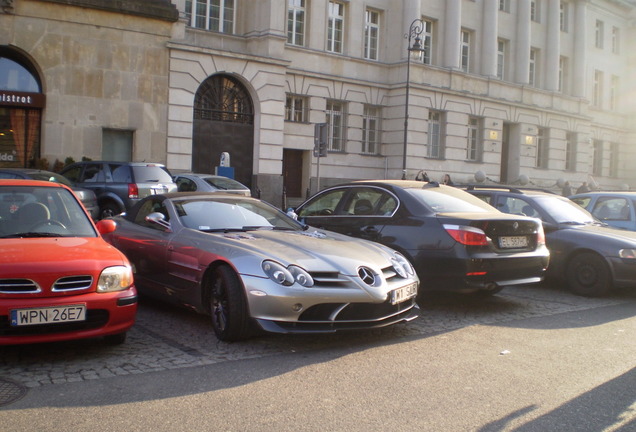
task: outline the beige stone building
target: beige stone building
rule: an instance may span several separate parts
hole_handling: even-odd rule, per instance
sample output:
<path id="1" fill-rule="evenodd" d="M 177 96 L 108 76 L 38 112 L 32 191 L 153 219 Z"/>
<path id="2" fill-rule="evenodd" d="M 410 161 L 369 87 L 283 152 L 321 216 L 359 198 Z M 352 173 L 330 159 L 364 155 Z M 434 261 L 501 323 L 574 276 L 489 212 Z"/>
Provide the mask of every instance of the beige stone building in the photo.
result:
<path id="1" fill-rule="evenodd" d="M 455 182 L 489 181 L 555 187 L 567 179 L 575 187 L 584 180 L 605 188 L 636 187 L 635 161 L 636 60 L 634 56 L 636 5 L 628 0 L 177 0 L 141 0 L 122 2 L 99 0 L 0 0 L 0 128 L 20 124 L 23 132 L 10 139 L 0 137 L 0 165 L 19 165 L 43 157 L 50 162 L 69 158 L 152 160 L 166 163 L 171 170 L 214 171 L 227 151 L 235 176 L 263 198 L 277 205 L 291 204 L 322 187 L 354 178 L 414 178 L 425 171 L 433 181 L 449 173 Z M 314 152 L 316 124 L 326 124 L 326 156 L 318 158 Z M 33 104 L 19 105 L 20 97 L 32 96 Z M 15 80 L 30 75 L 33 82 Z"/>

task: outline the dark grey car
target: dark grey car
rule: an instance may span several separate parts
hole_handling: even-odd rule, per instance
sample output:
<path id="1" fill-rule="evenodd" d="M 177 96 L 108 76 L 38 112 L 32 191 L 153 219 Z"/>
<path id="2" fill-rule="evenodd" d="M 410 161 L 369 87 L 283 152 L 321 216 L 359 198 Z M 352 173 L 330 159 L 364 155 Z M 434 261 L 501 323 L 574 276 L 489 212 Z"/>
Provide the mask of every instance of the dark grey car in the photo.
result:
<path id="1" fill-rule="evenodd" d="M 155 163 L 136 162 L 103 161 L 83 161 L 69 165 L 60 172 L 73 183 L 73 185 L 93 190 L 96 194 L 99 206 L 99 217 L 103 218 L 113 216 L 129 210 L 137 202 L 146 196 L 177 191 L 177 186 L 173 181 L 170 173 L 164 165 Z"/>
<path id="2" fill-rule="evenodd" d="M 99 210 L 96 195 L 92 190 L 79 187 L 74 187 L 68 179 L 60 174 L 54 172 L 32 168 L 0 168 L 0 179 L 27 179 L 49 181 L 64 184 L 72 189 L 90 215 L 93 220 L 97 220 L 99 216 Z"/>

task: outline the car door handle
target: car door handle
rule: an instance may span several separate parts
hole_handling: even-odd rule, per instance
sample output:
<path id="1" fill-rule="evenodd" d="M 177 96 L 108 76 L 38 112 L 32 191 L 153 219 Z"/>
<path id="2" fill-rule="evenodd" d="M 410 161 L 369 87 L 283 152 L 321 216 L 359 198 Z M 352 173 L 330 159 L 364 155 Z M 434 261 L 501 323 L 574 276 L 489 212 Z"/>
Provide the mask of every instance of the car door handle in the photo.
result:
<path id="1" fill-rule="evenodd" d="M 374 226 L 367 226 L 363 228 L 362 227 L 361 231 L 367 234 L 369 234 L 374 235 L 379 233 L 379 230 Z"/>

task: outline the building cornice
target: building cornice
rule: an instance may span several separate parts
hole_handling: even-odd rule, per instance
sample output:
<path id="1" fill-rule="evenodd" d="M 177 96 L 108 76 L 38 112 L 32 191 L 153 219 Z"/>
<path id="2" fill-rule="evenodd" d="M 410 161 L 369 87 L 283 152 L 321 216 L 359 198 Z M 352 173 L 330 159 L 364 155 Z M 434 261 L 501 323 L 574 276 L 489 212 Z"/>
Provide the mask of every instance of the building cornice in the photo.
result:
<path id="1" fill-rule="evenodd" d="M 63 4 L 66 5 L 108 11 L 118 13 L 138 16 L 171 22 L 176 22 L 179 18 L 179 12 L 175 5 L 172 4 L 170 0 L 37 0 L 43 2 Z"/>

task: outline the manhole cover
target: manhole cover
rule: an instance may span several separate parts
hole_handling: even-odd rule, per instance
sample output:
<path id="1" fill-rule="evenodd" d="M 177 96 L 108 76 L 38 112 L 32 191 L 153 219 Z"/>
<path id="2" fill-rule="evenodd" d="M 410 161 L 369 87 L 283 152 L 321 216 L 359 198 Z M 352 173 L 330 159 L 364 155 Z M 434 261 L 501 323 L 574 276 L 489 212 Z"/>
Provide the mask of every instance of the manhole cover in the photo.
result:
<path id="1" fill-rule="evenodd" d="M 17 383 L 4 379 L 0 378 L 0 406 L 8 405 L 20 399 L 27 393 L 27 389 L 23 386 Z"/>

